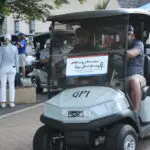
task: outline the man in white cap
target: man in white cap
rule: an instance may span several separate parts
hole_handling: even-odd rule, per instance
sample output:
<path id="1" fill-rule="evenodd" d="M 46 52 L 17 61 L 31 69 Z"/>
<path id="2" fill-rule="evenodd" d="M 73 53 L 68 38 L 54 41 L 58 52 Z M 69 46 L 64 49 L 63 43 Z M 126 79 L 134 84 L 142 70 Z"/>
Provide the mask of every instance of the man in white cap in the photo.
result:
<path id="1" fill-rule="evenodd" d="M 1 48 L 0 46 L 0 74 L 1 86 L 0 95 L 1 107 L 4 108 L 6 107 L 6 91 L 7 79 L 8 77 L 9 89 L 9 102 L 10 107 L 15 107 L 15 86 L 14 84 L 16 72 L 19 72 L 19 67 L 18 52 L 17 47 L 11 44 L 11 36 L 10 34 L 6 34 L 4 37 L 4 44 Z"/>

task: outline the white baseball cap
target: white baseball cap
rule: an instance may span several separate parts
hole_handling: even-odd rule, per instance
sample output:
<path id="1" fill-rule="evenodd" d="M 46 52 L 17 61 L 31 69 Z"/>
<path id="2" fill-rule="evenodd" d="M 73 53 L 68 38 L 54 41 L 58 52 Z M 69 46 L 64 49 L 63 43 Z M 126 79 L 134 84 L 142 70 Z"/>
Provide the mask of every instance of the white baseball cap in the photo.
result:
<path id="1" fill-rule="evenodd" d="M 8 34 L 8 33 L 4 35 L 4 39 L 12 40 L 11 39 L 11 34 Z"/>
<path id="2" fill-rule="evenodd" d="M 52 39 L 47 39 L 45 44 L 50 44 L 51 40 Z"/>
<path id="3" fill-rule="evenodd" d="M 134 34 L 134 29 L 132 25 L 129 25 L 128 28 L 128 33 L 133 34 Z"/>

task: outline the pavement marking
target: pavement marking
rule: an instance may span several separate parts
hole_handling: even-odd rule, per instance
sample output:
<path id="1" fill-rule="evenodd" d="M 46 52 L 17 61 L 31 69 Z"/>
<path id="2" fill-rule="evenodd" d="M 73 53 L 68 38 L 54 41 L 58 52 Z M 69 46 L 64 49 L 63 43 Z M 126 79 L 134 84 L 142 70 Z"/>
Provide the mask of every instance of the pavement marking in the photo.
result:
<path id="1" fill-rule="evenodd" d="M 19 114 L 23 112 L 28 111 L 32 109 L 36 108 L 43 105 L 45 103 L 39 103 L 41 104 L 37 104 L 33 106 L 30 106 L 26 108 L 19 110 L 9 113 L 5 114 L 0 116 L 0 119 L 2 119 L 12 116 Z M 43 108 L 44 110 L 44 107 Z"/>

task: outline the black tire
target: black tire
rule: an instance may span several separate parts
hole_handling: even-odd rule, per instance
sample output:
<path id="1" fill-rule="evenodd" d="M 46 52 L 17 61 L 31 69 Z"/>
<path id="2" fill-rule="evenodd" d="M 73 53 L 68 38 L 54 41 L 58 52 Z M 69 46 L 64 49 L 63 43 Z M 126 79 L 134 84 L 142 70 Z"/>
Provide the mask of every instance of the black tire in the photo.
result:
<path id="1" fill-rule="evenodd" d="M 52 137 L 56 135 L 56 132 L 52 131 L 51 131 L 45 126 L 43 126 L 39 128 L 36 132 L 33 139 L 33 150 L 60 150 L 60 144 L 58 142 L 54 143 L 52 141 Z"/>
<path id="2" fill-rule="evenodd" d="M 127 146 L 131 146 L 128 144 L 131 144 L 133 149 L 134 150 L 136 150 L 137 146 L 137 140 L 138 142 L 137 134 L 135 130 L 131 125 L 120 124 L 118 125 L 114 125 L 116 126 L 112 127 L 108 133 L 105 145 L 106 146 L 106 150 L 126 150 L 125 146 L 125 142 Z M 128 137 L 128 140 L 132 143 L 129 143 L 125 140 L 127 140 Z M 130 141 L 129 139 L 130 137 Z"/>
<path id="3" fill-rule="evenodd" d="M 43 88 L 40 86 L 40 82 L 37 78 L 33 77 L 35 78 L 32 78 L 32 83 L 36 89 L 36 93 L 39 94 L 37 93 L 42 93 L 43 92 Z"/>

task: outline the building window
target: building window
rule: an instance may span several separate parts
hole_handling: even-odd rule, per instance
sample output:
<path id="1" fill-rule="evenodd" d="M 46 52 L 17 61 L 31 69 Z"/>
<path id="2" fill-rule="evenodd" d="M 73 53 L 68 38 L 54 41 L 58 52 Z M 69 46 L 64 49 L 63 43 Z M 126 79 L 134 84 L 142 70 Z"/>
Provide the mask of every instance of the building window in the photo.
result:
<path id="1" fill-rule="evenodd" d="M 35 20 L 31 20 L 33 21 L 30 21 L 29 26 L 30 33 L 34 33 L 35 31 Z"/>
<path id="2" fill-rule="evenodd" d="M 18 33 L 20 29 L 20 27 L 19 20 L 15 20 L 14 24 L 15 22 L 15 33 Z"/>

